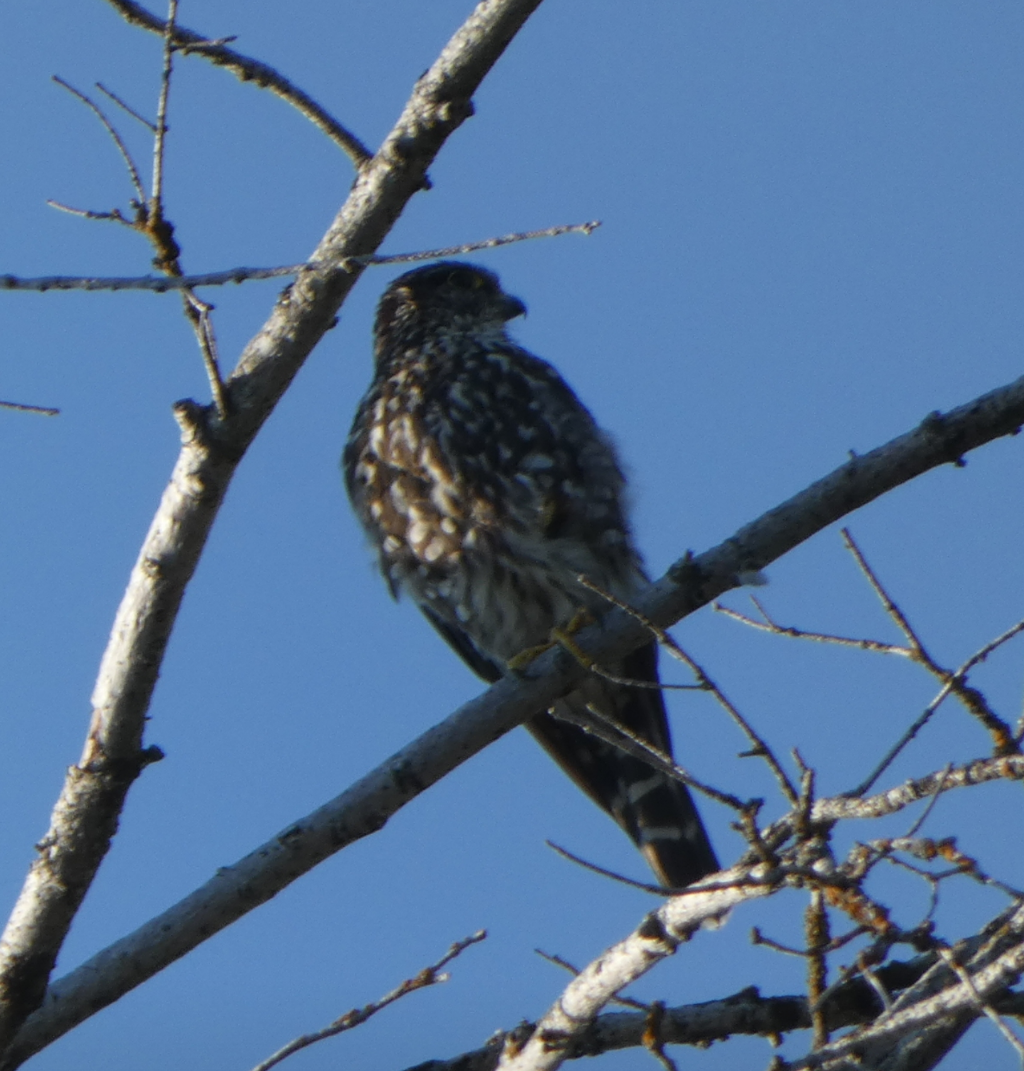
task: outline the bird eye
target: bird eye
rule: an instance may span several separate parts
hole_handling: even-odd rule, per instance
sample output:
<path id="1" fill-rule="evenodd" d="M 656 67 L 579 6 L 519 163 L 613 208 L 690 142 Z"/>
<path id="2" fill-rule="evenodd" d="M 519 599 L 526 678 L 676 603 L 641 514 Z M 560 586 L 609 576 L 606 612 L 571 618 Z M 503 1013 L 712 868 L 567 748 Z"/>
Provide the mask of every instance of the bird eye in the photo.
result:
<path id="1" fill-rule="evenodd" d="M 449 282 L 455 286 L 461 288 L 473 290 L 478 290 L 483 288 L 486 284 L 486 280 L 477 273 L 465 270 L 455 270 L 449 276 Z"/>

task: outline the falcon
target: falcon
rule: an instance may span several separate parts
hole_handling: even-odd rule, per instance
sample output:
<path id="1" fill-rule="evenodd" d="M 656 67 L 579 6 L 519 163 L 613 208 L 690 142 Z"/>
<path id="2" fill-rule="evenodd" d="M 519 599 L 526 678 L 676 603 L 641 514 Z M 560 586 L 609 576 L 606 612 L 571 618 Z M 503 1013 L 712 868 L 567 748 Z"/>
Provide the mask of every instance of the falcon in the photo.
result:
<path id="1" fill-rule="evenodd" d="M 492 271 L 450 260 L 415 269 L 395 279 L 380 298 L 374 329 L 374 378 L 356 413 L 342 461 L 348 494 L 394 597 L 408 595 L 440 634 L 478 675 L 490 683 L 509 673 L 516 656 L 547 643 L 555 630 L 570 627 L 583 611 L 596 618 L 608 608 L 606 600 L 578 582 L 580 573 L 628 603 L 647 583 L 624 508 L 625 480 L 612 443 L 555 368 L 514 343 L 505 325 L 526 311 L 522 301 L 504 292 Z M 616 748 L 586 729 L 597 719 L 613 723 L 668 757 L 673 751 L 659 680 L 654 642 L 603 668 L 624 684 L 591 673 L 575 691 L 527 721 L 527 728 L 578 786 L 615 820 L 640 849 L 663 887 L 681 888 L 720 868 L 688 789 L 640 757 Z"/>

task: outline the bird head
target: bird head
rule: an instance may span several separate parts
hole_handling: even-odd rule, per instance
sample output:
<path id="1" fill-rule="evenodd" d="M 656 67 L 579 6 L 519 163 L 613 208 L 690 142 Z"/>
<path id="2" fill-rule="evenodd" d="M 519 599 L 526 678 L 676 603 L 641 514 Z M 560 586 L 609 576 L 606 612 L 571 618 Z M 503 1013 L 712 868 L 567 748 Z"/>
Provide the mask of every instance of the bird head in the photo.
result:
<path id="1" fill-rule="evenodd" d="M 385 290 L 378 307 L 375 328 L 378 350 L 393 341 L 395 333 L 412 335 L 423 330 L 441 327 L 449 334 L 461 331 L 477 333 L 488 328 L 502 329 L 506 322 L 525 313 L 527 308 L 519 299 L 504 292 L 495 274 L 479 266 L 455 261 L 443 261 L 402 274 Z"/>

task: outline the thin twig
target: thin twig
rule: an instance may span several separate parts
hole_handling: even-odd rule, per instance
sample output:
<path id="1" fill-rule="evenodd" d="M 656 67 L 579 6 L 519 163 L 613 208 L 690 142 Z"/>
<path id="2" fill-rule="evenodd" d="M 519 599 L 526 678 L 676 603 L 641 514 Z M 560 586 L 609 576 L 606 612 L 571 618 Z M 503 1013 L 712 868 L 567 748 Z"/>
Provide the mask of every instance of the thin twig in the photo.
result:
<path id="1" fill-rule="evenodd" d="M 325 1039 L 335 1036 L 359 1026 L 381 1010 L 411 993 L 449 980 L 449 976 L 441 969 L 457 957 L 468 947 L 484 940 L 487 936 L 486 931 L 481 930 L 466 938 L 453 944 L 441 959 L 421 971 L 415 976 L 403 982 L 377 1001 L 347 1012 L 322 1029 L 296 1038 L 256 1066 L 252 1071 L 267 1071 L 295 1053 Z"/>
<path id="2" fill-rule="evenodd" d="M 751 595 L 750 599 L 764 619 L 760 621 L 716 602 L 711 605 L 714 611 L 755 629 L 776 635 L 823 643 L 850 647 L 882 653 L 900 655 L 906 657 L 911 656 L 911 651 L 906 647 L 868 639 L 859 639 L 832 634 L 809 631 L 789 626 L 783 626 L 774 621 L 763 605 L 756 597 Z"/>
<path id="3" fill-rule="evenodd" d="M 747 810 L 749 805 L 734 795 L 714 787 L 698 779 L 676 763 L 672 757 L 641 737 L 628 727 L 600 711 L 591 704 L 587 704 L 586 708 L 591 718 L 573 717 L 565 708 L 556 708 L 555 717 L 574 724 L 613 747 L 636 758 L 670 777 L 739 812 Z"/>
<path id="4" fill-rule="evenodd" d="M 957 671 L 951 671 L 939 665 L 928 652 L 903 611 L 889 594 L 869 564 L 847 528 L 842 528 L 841 534 L 845 546 L 853 556 L 858 566 L 890 616 L 907 638 L 911 651 L 910 657 L 925 668 L 944 684 L 948 684 L 951 693 L 955 695 L 972 715 L 978 719 L 993 738 L 996 754 L 1010 754 L 1019 752 L 1019 747 L 1009 725 L 996 715 L 980 692 L 966 683 L 967 672 L 973 662 Z M 1019 632 L 1011 629 L 1007 639 Z M 1007 640 L 1000 638 L 995 645 Z"/>
<path id="5" fill-rule="evenodd" d="M 905 835 L 906 838 L 914 838 L 933 811 L 945 784 L 945 782 L 953 768 L 953 764 L 949 762 L 943 772 L 933 794 L 921 814 L 914 822 Z"/>
<path id="6" fill-rule="evenodd" d="M 931 718 L 944 700 L 948 697 L 952 690 L 951 684 L 947 682 L 918 718 L 916 719 L 893 745 L 864 781 L 846 794 L 852 797 L 859 797 L 868 792 L 904 749 L 916 736 Z"/>
<path id="7" fill-rule="evenodd" d="M 631 878 L 584 859 L 550 840 L 545 840 L 546 845 L 569 861 L 603 877 L 606 877 L 635 889 L 663 897 L 669 892 L 665 887 Z"/>
<path id="8" fill-rule="evenodd" d="M 55 74 L 51 79 L 73 95 L 93 111 L 114 142 L 128 170 L 139 204 L 145 203 L 146 197 L 139 171 L 130 153 L 121 137 L 101 108 L 88 96 Z"/>
<path id="9" fill-rule="evenodd" d="M 49 206 L 66 213 L 86 219 L 117 222 L 136 229 L 136 223 L 126 217 L 116 208 L 108 212 L 103 212 L 73 207 L 52 199 L 47 199 L 45 203 Z M 15 285 L 6 288 L 11 289 L 20 289 L 43 290 L 41 286 L 34 286 L 22 287 Z M 33 283 L 40 283 L 44 280 L 29 280 Z M 5 277 L 12 280 L 14 277 Z"/>
<path id="10" fill-rule="evenodd" d="M 228 398 L 219 367 L 216 338 L 211 315 L 213 306 L 201 299 L 191 291 L 183 291 L 183 298 L 186 316 L 192 326 L 198 343 L 217 412 L 222 420 L 226 417 L 228 410 Z"/>
<path id="11" fill-rule="evenodd" d="M 584 574 L 578 574 L 576 578 L 580 584 L 599 595 L 611 604 L 628 613 L 641 623 L 672 655 L 689 667 L 703 690 L 711 692 L 719 703 L 742 729 L 752 744 L 752 754 L 764 758 L 773 772 L 789 802 L 794 806 L 799 803 L 799 795 L 780 764 L 767 744 L 698 663 L 682 649 L 670 635 L 638 610 L 604 589 Z"/>
<path id="12" fill-rule="evenodd" d="M 902 751 L 927 723 L 948 696 L 956 692 L 957 684 L 962 684 L 969 670 L 986 659 L 992 653 L 1024 630 L 1024 620 L 1021 620 L 981 648 L 947 678 L 938 693 L 921 714 L 901 736 L 863 782 L 846 794 L 853 796 L 862 796 L 871 788 Z M 1022 734 L 1018 731 L 1013 734 L 1013 740 L 1019 745 Z"/>
<path id="13" fill-rule="evenodd" d="M 271 66 L 241 54 L 224 46 L 233 37 L 212 39 L 180 26 L 174 26 L 173 45 L 185 54 L 198 54 L 217 65 L 232 71 L 241 81 L 267 89 L 293 106 L 347 153 L 356 165 L 361 168 L 372 158 L 372 154 L 360 140 L 333 117 L 320 105 Z M 109 0 L 112 6 L 130 23 L 166 37 L 167 27 L 163 20 L 131 0 Z"/>
<path id="14" fill-rule="evenodd" d="M 204 286 L 216 286 L 297 275 L 304 270 L 317 271 L 335 267 L 312 260 L 304 263 L 266 268 L 240 267 L 217 272 L 168 278 L 151 276 L 134 277 L 54 276 L 23 278 L 9 274 L 0 276 L 0 289 L 44 292 L 50 290 L 145 290 L 161 293 Z M 540 230 L 520 232 L 446 248 L 382 256 L 370 255 L 344 258 L 342 265 L 346 270 L 383 264 L 408 263 L 460 255 L 523 241 L 574 233 L 588 235 L 601 224 L 599 220 L 579 224 L 560 225 Z M 91 219 L 112 219 L 135 226 L 115 209 L 113 213 L 99 213 L 72 208 L 50 200 L 54 207 Z"/>
<path id="15" fill-rule="evenodd" d="M 95 83 L 96 88 L 104 94 L 130 116 L 147 128 L 150 132 L 155 134 L 157 130 L 157 126 L 128 105 L 121 97 L 106 87 L 100 82 Z"/>
<path id="16" fill-rule="evenodd" d="M 358 256 L 347 258 L 342 262 L 342 267 L 355 266 L 367 266 L 373 264 L 412 263 L 428 260 L 458 256 L 477 251 L 496 248 L 526 240 L 548 237 L 556 237 L 572 233 L 577 233 L 589 236 L 602 225 L 600 220 L 592 220 L 578 224 L 560 225 L 533 231 L 516 232 L 475 242 L 426 251 L 386 255 Z"/>
<path id="17" fill-rule="evenodd" d="M 152 217 L 163 218 L 163 184 L 166 136 L 168 131 L 167 120 L 167 113 L 173 63 L 173 44 L 178 4 L 178 0 L 168 0 L 168 16 L 163 35 L 162 65 L 156 124 L 153 148 L 153 168 L 150 210 Z"/>
<path id="18" fill-rule="evenodd" d="M 33 413 L 49 416 L 55 416 L 60 414 L 60 409 L 51 407 L 36 406 L 24 403 L 20 403 L 0 400 L 0 408 Z"/>

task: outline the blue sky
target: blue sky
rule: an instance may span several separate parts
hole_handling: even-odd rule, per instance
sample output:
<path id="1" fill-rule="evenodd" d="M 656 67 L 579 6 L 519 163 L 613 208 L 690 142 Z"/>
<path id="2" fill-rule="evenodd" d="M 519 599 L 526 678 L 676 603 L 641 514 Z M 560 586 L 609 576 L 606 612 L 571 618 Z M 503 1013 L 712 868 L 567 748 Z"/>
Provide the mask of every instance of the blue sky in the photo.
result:
<path id="1" fill-rule="evenodd" d="M 632 479 L 637 537 L 655 574 L 689 547 L 700 552 L 846 459 L 1020 374 L 1024 156 L 1024 13 L 1016 3 L 823 2 L 547 0 L 480 89 L 476 115 L 452 138 L 383 249 L 406 252 L 572 221 L 603 220 L 595 235 L 525 243 L 479 256 L 530 309 L 513 330 L 523 345 L 555 363 L 618 442 Z M 183 608 L 151 712 L 149 739 L 168 753 L 132 790 L 120 833 L 60 958 L 66 971 L 341 789 L 481 688 L 410 607 L 391 603 L 347 510 L 336 461 L 368 376 L 372 307 L 396 268 L 368 270 L 240 469 Z M 644 878 L 640 856 L 519 730 L 414 802 L 375 837 L 354 846 L 37 1058 L 38 1068 L 248 1068 L 285 1041 L 377 996 L 480 926 L 492 935 L 455 965 L 449 985 L 413 997 L 362 1029 L 295 1058 L 290 1067 L 394 1069 L 476 1047 L 494 1030 L 542 1013 L 564 980 L 534 947 L 583 963 L 635 926 L 650 900 L 567 865 L 543 845 L 548 837 L 596 861 Z M 13 901 L 68 764 L 79 757 L 94 674 L 123 585 L 178 449 L 171 402 L 208 396 L 199 356 L 173 297 L 47 293 L 3 295 L 0 398 L 61 407 L 55 420 L 0 411 L 0 710 L 0 900 Z M 132 195 L 113 146 L 82 106 L 49 81 L 53 73 L 86 90 L 99 80 L 151 115 L 158 85 L 159 41 L 124 25 L 104 2 L 5 0 L 0 66 L 0 273 L 145 274 L 151 253 L 133 233 L 54 212 L 46 198 L 103 211 Z M 172 91 L 167 196 L 188 271 L 296 262 L 309 254 L 352 183 L 348 160 L 283 103 L 191 58 L 180 63 Z M 936 471 L 853 516 L 848 523 L 937 656 L 954 666 L 1024 614 L 1020 442 L 1007 439 L 972 455 L 965 470 Z M 798 744 L 826 793 L 851 787 L 935 693 L 931 680 L 905 662 L 759 636 L 704 610 L 676 632 L 782 754 Z M 279 67 L 374 147 L 388 130 L 417 78 L 472 7 L 468 0 L 182 1 L 180 21 Z M 766 994 L 799 991 L 799 966 L 748 944 L 750 926 L 796 941 L 803 902 L 795 894 L 740 912 L 722 934 L 700 937 L 637 989 L 646 999 L 707 1000 L 757 983 Z M 897 639 L 831 529 L 774 566 L 763 598 L 785 624 Z M 687 766 L 725 788 L 780 806 L 762 769 L 736 755 L 745 744 L 709 700 L 671 698 L 678 749 Z M 1021 817 L 1020 791 L 998 786 L 938 806 L 926 831 L 954 835 L 1003 880 L 1024 883 L 1024 867 L 1006 834 Z M 892 772 L 907 777 L 986 750 L 981 731 L 950 706 Z M 225 366 L 265 319 L 280 285 L 270 282 L 211 293 Z M 1005 718 L 1020 714 L 1021 649 L 1007 648 L 976 676 Z M 945 894 L 939 930 L 958 938 L 1002 906 L 965 888 Z M 713 1069 L 769 1060 L 767 1043 L 755 1039 L 682 1055 L 689 1066 Z M 1010 1060 L 1008 1047 L 982 1022 L 948 1066 Z M 741 849 L 726 812 L 703 805 L 723 860 Z M 925 892 L 907 879 L 888 875 L 878 888 L 920 914 Z M 605 1057 L 607 1069 L 639 1067 L 647 1055 Z M 121 124 L 147 168 L 145 132 Z"/>

